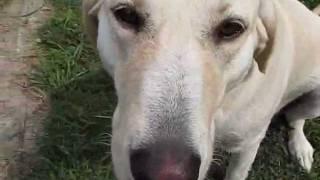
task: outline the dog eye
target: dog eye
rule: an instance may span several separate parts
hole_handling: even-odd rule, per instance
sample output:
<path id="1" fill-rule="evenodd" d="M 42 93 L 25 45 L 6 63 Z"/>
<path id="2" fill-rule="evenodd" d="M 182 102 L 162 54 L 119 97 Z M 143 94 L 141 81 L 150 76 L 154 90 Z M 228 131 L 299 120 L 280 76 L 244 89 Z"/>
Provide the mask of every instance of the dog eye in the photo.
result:
<path id="1" fill-rule="evenodd" d="M 246 27 L 242 21 L 234 19 L 230 20 L 227 20 L 222 23 L 218 29 L 217 35 L 219 39 L 226 40 L 231 40 L 236 38 L 240 36 L 246 29 Z"/>
<path id="2" fill-rule="evenodd" d="M 128 5 L 119 5 L 114 8 L 112 8 L 113 13 L 118 22 L 119 22 L 123 27 L 133 29 L 136 31 L 140 31 L 140 30 L 144 23 L 144 20 L 140 14 L 132 7 Z"/>

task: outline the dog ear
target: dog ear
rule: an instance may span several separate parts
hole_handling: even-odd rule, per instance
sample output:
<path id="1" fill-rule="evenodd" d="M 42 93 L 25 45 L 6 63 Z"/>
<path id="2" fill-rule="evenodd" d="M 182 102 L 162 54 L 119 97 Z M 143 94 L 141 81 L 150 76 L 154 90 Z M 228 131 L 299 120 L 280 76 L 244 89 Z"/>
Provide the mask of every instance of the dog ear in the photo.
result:
<path id="1" fill-rule="evenodd" d="M 100 8 L 103 1 L 104 0 L 83 0 L 82 7 L 82 11 L 83 25 L 84 29 L 92 43 L 96 48 L 97 45 L 98 25 L 98 12 Z"/>
<path id="2" fill-rule="evenodd" d="M 255 51 L 255 55 L 254 57 L 258 65 L 259 69 L 263 74 L 264 72 L 265 74 L 268 63 L 268 59 L 270 59 L 274 45 L 274 39 L 276 35 L 276 18 L 274 6 L 272 2 L 271 1 L 261 0 L 259 10 L 259 16 L 257 19 L 256 28 L 258 43 L 257 41 L 257 46 Z"/>

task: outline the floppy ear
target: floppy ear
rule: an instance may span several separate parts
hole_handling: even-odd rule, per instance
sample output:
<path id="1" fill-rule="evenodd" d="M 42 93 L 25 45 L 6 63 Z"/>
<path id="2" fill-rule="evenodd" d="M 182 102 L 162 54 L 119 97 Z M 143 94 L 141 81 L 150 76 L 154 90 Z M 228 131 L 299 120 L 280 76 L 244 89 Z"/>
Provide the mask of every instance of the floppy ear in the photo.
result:
<path id="1" fill-rule="evenodd" d="M 86 32 L 89 38 L 95 47 L 97 46 L 98 25 L 98 12 L 102 3 L 102 0 L 83 0 L 82 7 L 82 12 L 84 29 Z"/>
<path id="2" fill-rule="evenodd" d="M 109 35 L 113 32 L 109 26 L 108 19 L 106 16 L 102 15 L 105 11 L 101 11 L 101 8 L 103 8 L 104 4 L 108 2 L 108 0 L 83 0 L 82 8 L 83 24 L 85 30 L 88 36 L 95 48 L 98 52 L 104 68 L 110 76 L 114 77 L 114 66 L 119 59 L 121 59 L 121 53 L 118 42 L 114 40 L 113 36 Z"/>
<path id="3" fill-rule="evenodd" d="M 259 69 L 262 73 L 265 73 L 268 65 L 268 61 L 270 58 L 274 45 L 274 39 L 276 35 L 276 25 L 277 25 L 274 5 L 271 1 L 267 0 L 261 0 L 259 10 L 259 17 L 257 18 L 256 27 L 257 35 L 258 39 L 257 46 L 255 52 L 255 59 L 258 65 Z"/>

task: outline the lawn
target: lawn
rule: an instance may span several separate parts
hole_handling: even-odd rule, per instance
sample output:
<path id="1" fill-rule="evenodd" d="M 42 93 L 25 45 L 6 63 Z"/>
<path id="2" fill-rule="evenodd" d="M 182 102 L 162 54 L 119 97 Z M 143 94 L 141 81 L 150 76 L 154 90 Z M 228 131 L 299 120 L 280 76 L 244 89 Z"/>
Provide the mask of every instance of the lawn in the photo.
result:
<path id="1" fill-rule="evenodd" d="M 42 137 L 38 140 L 40 161 L 31 175 L 24 179 L 29 180 L 106 180 L 113 179 L 110 157 L 110 132 L 111 118 L 116 101 L 112 80 L 101 70 L 101 66 L 97 56 L 86 40 L 81 28 L 79 6 L 79 0 L 51 0 L 56 10 L 54 16 L 39 31 L 39 46 L 41 57 L 40 63 L 30 77 L 35 86 L 47 94 L 50 100 L 50 111 L 44 122 L 44 132 Z M 306 174 L 289 155 L 286 146 L 285 126 L 278 126 L 269 132 L 259 152 L 249 179 L 254 180 L 320 180 L 320 121 L 310 121 L 307 125 L 307 135 L 317 151 L 315 155 L 315 161 L 314 168 L 311 174 Z M 320 0 L 307 0 L 306 4 L 311 7 L 320 2 Z"/>

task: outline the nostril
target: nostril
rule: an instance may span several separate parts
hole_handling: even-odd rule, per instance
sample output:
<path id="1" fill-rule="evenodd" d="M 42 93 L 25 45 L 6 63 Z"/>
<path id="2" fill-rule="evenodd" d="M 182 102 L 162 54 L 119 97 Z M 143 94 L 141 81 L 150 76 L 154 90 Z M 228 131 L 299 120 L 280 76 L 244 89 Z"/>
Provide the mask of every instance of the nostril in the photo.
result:
<path id="1" fill-rule="evenodd" d="M 201 162 L 200 157 L 186 146 L 176 146 L 176 144 L 161 144 L 161 146 L 157 145 L 144 149 L 132 150 L 130 153 L 130 161 L 132 174 L 135 180 L 197 180 L 200 166 Z"/>
<path id="2" fill-rule="evenodd" d="M 130 152 L 130 161 L 132 174 L 135 180 L 151 180 L 151 179 L 148 173 L 149 171 L 147 167 L 150 154 L 146 149 L 137 149 L 139 150 L 134 150 Z"/>

